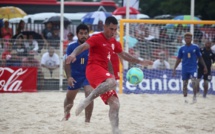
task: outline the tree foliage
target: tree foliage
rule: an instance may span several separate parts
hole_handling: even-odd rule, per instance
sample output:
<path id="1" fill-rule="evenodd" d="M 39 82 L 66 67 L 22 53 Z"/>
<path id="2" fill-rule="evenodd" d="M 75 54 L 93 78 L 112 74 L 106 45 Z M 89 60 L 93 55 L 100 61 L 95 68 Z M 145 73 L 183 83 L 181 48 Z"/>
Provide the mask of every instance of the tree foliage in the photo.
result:
<path id="1" fill-rule="evenodd" d="M 190 14 L 190 12 L 191 0 L 140 0 L 140 2 L 139 4 L 141 9 L 141 13 L 143 13 L 149 15 L 150 17 L 154 17 L 154 16 L 166 14 L 177 15 L 186 15 Z M 215 6 L 215 1 L 211 0 L 195 0 L 195 16 L 200 16 L 201 19 L 206 20 L 215 20 L 215 11 L 214 4 Z"/>

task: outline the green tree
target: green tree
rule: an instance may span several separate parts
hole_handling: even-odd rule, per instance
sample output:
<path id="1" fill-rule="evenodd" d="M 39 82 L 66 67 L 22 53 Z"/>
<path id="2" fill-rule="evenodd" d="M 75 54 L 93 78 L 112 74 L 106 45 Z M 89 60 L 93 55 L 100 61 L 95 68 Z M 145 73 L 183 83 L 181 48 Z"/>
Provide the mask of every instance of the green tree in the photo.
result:
<path id="1" fill-rule="evenodd" d="M 142 13 L 149 15 L 151 17 L 164 14 L 179 15 L 183 15 L 190 14 L 190 8 L 191 0 L 140 0 L 140 4 L 141 12 Z M 199 16 L 204 20 L 215 20 L 215 11 L 214 4 L 215 6 L 215 1 L 209 0 L 195 0 L 195 16 Z"/>

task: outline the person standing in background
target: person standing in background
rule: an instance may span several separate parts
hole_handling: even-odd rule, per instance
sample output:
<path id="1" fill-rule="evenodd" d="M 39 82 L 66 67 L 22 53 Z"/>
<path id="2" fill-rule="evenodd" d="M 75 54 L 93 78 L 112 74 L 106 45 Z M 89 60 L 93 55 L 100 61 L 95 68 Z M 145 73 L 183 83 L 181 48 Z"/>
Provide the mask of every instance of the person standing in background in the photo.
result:
<path id="1" fill-rule="evenodd" d="M 214 55 L 211 49 L 211 43 L 212 42 L 208 41 L 205 43 L 205 47 L 201 48 L 200 51 L 202 55 L 204 61 L 207 67 L 208 72 L 205 75 L 204 72 L 204 67 L 199 61 L 198 64 L 198 76 L 197 89 L 197 93 L 199 93 L 199 84 L 200 80 L 202 77 L 203 76 L 204 81 L 203 85 L 204 89 L 203 94 L 203 98 L 207 98 L 206 97 L 208 90 L 208 82 L 211 81 L 211 67 L 213 62 L 215 62 L 215 53 Z"/>
<path id="2" fill-rule="evenodd" d="M 190 78 L 192 82 L 193 92 L 193 103 L 196 103 L 197 101 L 196 97 L 197 89 L 197 61 L 198 59 L 203 66 L 204 68 L 204 73 L 207 73 L 207 68 L 201 55 L 199 47 L 196 45 L 191 43 L 192 39 L 192 34 L 190 33 L 186 33 L 184 36 L 186 44 L 180 48 L 178 54 L 177 58 L 173 71 L 173 76 L 175 76 L 177 67 L 181 61 L 182 59 L 182 71 L 183 89 L 183 93 L 185 101 L 185 103 L 188 103 L 187 96 L 187 91 L 188 81 Z"/>

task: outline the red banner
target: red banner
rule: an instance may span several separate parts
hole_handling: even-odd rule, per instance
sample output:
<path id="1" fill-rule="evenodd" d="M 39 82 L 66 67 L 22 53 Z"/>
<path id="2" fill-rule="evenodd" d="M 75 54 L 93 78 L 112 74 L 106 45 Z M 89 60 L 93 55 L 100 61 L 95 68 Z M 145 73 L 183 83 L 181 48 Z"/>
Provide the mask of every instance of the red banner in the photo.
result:
<path id="1" fill-rule="evenodd" d="M 0 92 L 36 92 L 37 90 L 37 68 L 35 67 L 28 67 L 30 68 L 24 67 L 0 67 Z"/>

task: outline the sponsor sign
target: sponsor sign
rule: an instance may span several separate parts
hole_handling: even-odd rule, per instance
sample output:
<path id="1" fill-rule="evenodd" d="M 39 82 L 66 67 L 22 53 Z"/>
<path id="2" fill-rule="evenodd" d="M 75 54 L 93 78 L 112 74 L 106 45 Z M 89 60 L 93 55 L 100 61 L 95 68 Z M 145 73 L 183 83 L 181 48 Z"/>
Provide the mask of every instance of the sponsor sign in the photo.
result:
<path id="1" fill-rule="evenodd" d="M 0 67 L 0 92 L 35 92 L 37 91 L 36 86 L 37 88 L 37 68 L 35 67 L 26 68 L 24 67 Z"/>
<path id="2" fill-rule="evenodd" d="M 135 94 L 146 93 L 182 93 L 183 82 L 181 76 L 181 71 L 177 71 L 176 76 L 173 77 L 172 74 L 172 70 L 143 70 L 144 74 L 144 78 L 141 83 L 140 83 L 137 85 L 132 85 L 127 81 L 125 77 L 124 78 L 123 88 L 123 92 L 126 93 L 137 93 Z M 212 78 L 211 81 L 209 83 L 209 87 L 208 94 L 215 94 L 215 73 L 213 70 L 211 74 Z M 191 93 L 193 92 L 191 81 L 190 79 L 189 81 L 188 88 L 188 92 Z M 203 90 L 203 80 L 201 80 L 200 83 L 200 92 L 204 91 Z M 125 76 L 127 71 L 126 72 L 125 70 L 124 75 Z"/>

